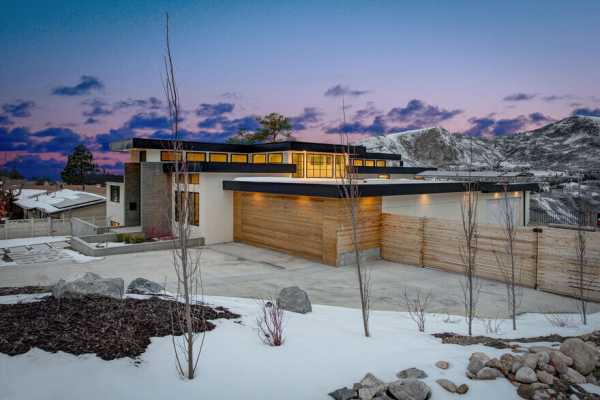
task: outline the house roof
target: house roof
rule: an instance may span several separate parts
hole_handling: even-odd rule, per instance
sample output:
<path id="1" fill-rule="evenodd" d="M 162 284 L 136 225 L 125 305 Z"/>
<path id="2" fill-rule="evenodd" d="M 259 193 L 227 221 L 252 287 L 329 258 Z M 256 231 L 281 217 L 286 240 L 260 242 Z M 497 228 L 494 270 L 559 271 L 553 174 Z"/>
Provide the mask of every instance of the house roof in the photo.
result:
<path id="1" fill-rule="evenodd" d="M 302 151 L 317 152 L 340 153 L 348 152 L 356 158 L 385 159 L 394 160 L 402 160 L 401 154 L 385 153 L 369 153 L 365 146 L 357 145 L 351 145 L 349 150 L 344 146 L 336 144 L 294 141 L 288 141 L 254 144 L 240 144 L 216 143 L 189 141 L 181 141 L 181 146 L 184 151 L 207 151 L 222 152 L 245 153 L 253 153 L 287 151 Z M 173 140 L 168 140 L 141 138 L 133 138 L 126 140 L 118 141 L 110 143 L 110 149 L 114 151 L 125 151 L 133 149 L 149 149 L 172 150 L 173 146 Z"/>
<path id="2" fill-rule="evenodd" d="M 493 171 L 489 170 L 481 171 L 448 170 L 440 170 L 428 169 L 428 170 L 418 173 L 419 176 L 428 177 L 473 178 L 500 178 L 507 177 L 505 178 L 524 177 L 531 177 L 534 175 L 528 172 L 514 171 Z"/>
<path id="3" fill-rule="evenodd" d="M 96 194 L 65 189 L 54 192 L 32 193 L 40 191 L 33 189 L 23 189 L 24 192 L 15 203 L 17 206 L 27 210 L 36 209 L 48 214 L 51 214 L 85 206 L 104 203 L 106 201 L 105 197 Z"/>

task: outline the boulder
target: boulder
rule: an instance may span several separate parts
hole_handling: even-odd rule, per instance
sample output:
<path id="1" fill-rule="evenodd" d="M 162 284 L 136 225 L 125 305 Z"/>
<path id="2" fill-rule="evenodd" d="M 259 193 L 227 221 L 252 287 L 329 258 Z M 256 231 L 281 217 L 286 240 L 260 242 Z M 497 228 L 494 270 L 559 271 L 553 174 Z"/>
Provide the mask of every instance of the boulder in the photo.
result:
<path id="1" fill-rule="evenodd" d="M 103 278 L 96 274 L 88 272 L 80 278 L 67 282 L 61 279 L 52 289 L 53 296 L 56 298 L 80 298 L 88 296 L 100 296 L 109 297 L 117 299 L 121 299 L 124 292 L 124 281 L 120 278 Z"/>
<path id="2" fill-rule="evenodd" d="M 534 369 L 537 367 L 538 361 L 538 355 L 536 354 L 527 354 L 524 359 L 524 365 L 532 369 Z"/>
<path id="3" fill-rule="evenodd" d="M 451 393 L 456 393 L 457 389 L 456 385 L 451 381 L 447 379 L 439 379 L 435 381 L 443 388 L 447 391 Z"/>
<path id="4" fill-rule="evenodd" d="M 471 355 L 469 359 L 469 363 L 467 367 L 467 371 L 476 376 L 478 372 L 485 367 L 486 362 L 490 361 L 489 357 L 483 353 L 479 352 L 476 352 Z"/>
<path id="5" fill-rule="evenodd" d="M 565 373 L 561 374 L 561 378 L 572 384 L 582 384 L 586 383 L 586 378 L 577 371 L 575 369 L 568 367 Z"/>
<path id="6" fill-rule="evenodd" d="M 573 364 L 573 360 L 569 357 L 558 351 L 555 351 L 550 354 L 550 362 L 554 367 L 559 374 L 563 374 L 566 373 L 568 367 Z"/>
<path id="7" fill-rule="evenodd" d="M 469 388 L 470 387 L 466 384 L 462 384 L 458 386 L 456 390 L 456 393 L 461 394 L 465 394 L 468 392 Z"/>
<path id="8" fill-rule="evenodd" d="M 478 371 L 476 375 L 476 379 L 481 380 L 493 380 L 501 376 L 501 374 L 497 369 L 489 367 L 485 367 Z"/>
<path id="9" fill-rule="evenodd" d="M 573 361 L 573 368 L 582 375 L 587 375 L 593 371 L 598 361 L 598 352 L 596 348 L 580 339 L 576 338 L 570 338 L 563 342 L 560 347 L 560 352 L 571 358 Z"/>
<path id="10" fill-rule="evenodd" d="M 449 363 L 446 361 L 439 361 L 435 363 L 435 366 L 441 369 L 445 370 L 449 368 Z"/>
<path id="11" fill-rule="evenodd" d="M 428 376 L 423 370 L 416 368 L 410 368 L 401 371 L 396 374 L 397 377 L 401 379 L 422 379 L 427 377 Z"/>
<path id="12" fill-rule="evenodd" d="M 360 400 L 371 400 L 378 395 L 384 393 L 386 389 L 386 384 L 381 385 L 364 387 L 359 389 L 358 392 L 358 396 Z"/>
<path id="13" fill-rule="evenodd" d="M 163 286 L 153 281 L 144 278 L 138 277 L 129 284 L 127 288 L 127 293 L 140 294 L 158 294 L 165 290 Z"/>
<path id="14" fill-rule="evenodd" d="M 336 390 L 330 393 L 329 392 L 329 396 L 336 400 L 349 400 L 355 398 L 357 395 L 357 391 L 355 390 L 350 389 L 346 387 L 344 387 Z"/>
<path id="15" fill-rule="evenodd" d="M 361 380 L 358 384 L 362 387 L 366 387 L 379 386 L 386 384 L 381 380 L 379 379 L 371 373 L 367 373 Z"/>
<path id="16" fill-rule="evenodd" d="M 401 379 L 401 380 L 393 382 L 387 387 L 389 392 L 396 400 L 427 400 L 431 395 L 431 390 L 429 386 L 420 380 L 416 379 Z"/>
<path id="17" fill-rule="evenodd" d="M 297 313 L 305 314 L 312 311 L 311 303 L 307 293 L 303 290 L 296 286 L 291 287 L 287 287 L 281 290 L 277 299 L 278 305 L 285 310 Z"/>
<path id="18" fill-rule="evenodd" d="M 536 382 L 538 381 L 537 376 L 534 370 L 531 368 L 527 366 L 522 366 L 517 372 L 515 376 L 515 377 L 517 381 L 522 383 L 529 384 Z"/>
<path id="19" fill-rule="evenodd" d="M 528 349 L 530 353 L 536 353 L 534 354 L 541 353 L 547 353 L 549 354 L 557 349 L 554 349 L 554 348 L 546 346 L 532 346 Z"/>
<path id="20" fill-rule="evenodd" d="M 551 374 L 545 371 L 541 370 L 536 372 L 537 379 L 541 382 L 550 385 L 554 382 L 554 376 Z"/>

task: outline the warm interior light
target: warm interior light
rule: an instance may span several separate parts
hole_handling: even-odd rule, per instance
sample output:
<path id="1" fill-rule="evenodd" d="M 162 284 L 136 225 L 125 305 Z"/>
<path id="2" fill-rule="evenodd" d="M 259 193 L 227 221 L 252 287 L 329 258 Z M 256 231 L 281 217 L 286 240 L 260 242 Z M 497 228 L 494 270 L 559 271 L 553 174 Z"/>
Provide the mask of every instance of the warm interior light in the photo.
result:
<path id="1" fill-rule="evenodd" d="M 378 179 L 390 179 L 390 175 L 388 174 L 380 174 L 379 176 L 378 174 Z"/>

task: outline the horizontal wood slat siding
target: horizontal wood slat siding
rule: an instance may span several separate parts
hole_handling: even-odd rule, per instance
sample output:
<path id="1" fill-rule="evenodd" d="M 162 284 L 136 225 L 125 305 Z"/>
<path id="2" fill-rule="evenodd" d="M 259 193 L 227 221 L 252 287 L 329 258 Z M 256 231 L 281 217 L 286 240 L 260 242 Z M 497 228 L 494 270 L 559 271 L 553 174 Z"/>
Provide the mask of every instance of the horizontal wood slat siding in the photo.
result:
<path id="1" fill-rule="evenodd" d="M 460 221 L 405 216 L 384 213 L 382 217 L 381 250 L 382 257 L 387 260 L 413 265 L 434 267 L 448 272 L 463 273 L 464 267 L 458 250 L 462 239 L 462 229 Z M 518 227 L 514 250 L 516 256 L 517 278 L 522 285 L 560 294 L 575 296 L 578 279 L 575 249 L 575 231 L 563 229 L 542 227 L 542 233 L 535 233 L 532 227 Z M 477 245 L 476 274 L 483 278 L 504 281 L 505 274 L 510 273 L 510 262 L 502 227 L 498 225 L 480 225 Z M 588 232 L 587 237 L 587 252 L 588 260 L 585 272 L 586 280 L 586 296 L 595 301 L 600 301 L 600 232 Z"/>
<path id="2" fill-rule="evenodd" d="M 317 197 L 234 192 L 234 240 L 258 246 L 266 247 L 317 260 L 330 265 L 337 265 L 341 254 L 353 251 L 351 219 L 343 199 L 332 199 Z M 358 226 L 359 249 L 380 248 L 380 232 L 381 198 L 364 198 L 359 201 Z"/>

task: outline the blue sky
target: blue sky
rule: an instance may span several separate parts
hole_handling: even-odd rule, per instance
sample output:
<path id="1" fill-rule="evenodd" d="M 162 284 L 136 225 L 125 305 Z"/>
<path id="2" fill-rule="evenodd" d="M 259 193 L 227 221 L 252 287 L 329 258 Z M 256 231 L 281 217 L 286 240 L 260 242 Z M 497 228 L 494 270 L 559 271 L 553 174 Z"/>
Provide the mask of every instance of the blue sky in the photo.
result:
<path id="1" fill-rule="evenodd" d="M 35 165 L 35 171 L 57 166 L 76 143 L 84 143 L 93 149 L 99 164 L 117 171 L 125 157 L 106 152 L 107 141 L 134 136 L 165 137 L 162 80 L 165 10 L 171 14 L 173 44 L 179 87 L 186 112 L 183 124 L 190 139 L 221 141 L 241 127 L 253 128 L 255 116 L 277 111 L 293 119 L 298 140 L 336 141 L 340 130 L 359 136 L 437 125 L 453 131 L 482 135 L 511 134 L 577 113 L 600 114 L 599 24 L 600 1 L 403 2 L 313 1 L 162 1 L 96 2 L 42 1 L 24 2 L 2 1 L 0 20 L 0 50 L 4 60 L 0 64 L 0 162 L 21 167 Z M 341 93 L 347 105 L 347 125 L 341 126 Z"/>

